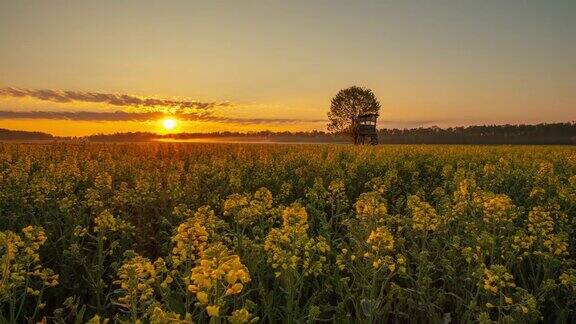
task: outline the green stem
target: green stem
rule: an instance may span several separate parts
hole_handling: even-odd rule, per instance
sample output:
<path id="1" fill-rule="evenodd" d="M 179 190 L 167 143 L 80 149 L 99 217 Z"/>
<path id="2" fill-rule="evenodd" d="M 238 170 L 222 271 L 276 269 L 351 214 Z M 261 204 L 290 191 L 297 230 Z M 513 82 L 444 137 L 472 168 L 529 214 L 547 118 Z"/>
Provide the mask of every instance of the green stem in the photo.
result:
<path id="1" fill-rule="evenodd" d="M 10 300 L 10 319 L 10 323 L 15 323 L 15 302 L 13 297 L 11 295 Z"/>
<path id="2" fill-rule="evenodd" d="M 101 298 L 102 288 L 102 276 L 104 259 L 103 254 L 103 242 L 104 238 L 101 230 L 98 235 L 97 248 L 97 274 L 95 279 L 96 281 L 95 287 L 96 289 L 96 293 L 97 313 L 100 314 L 103 312 Z"/>

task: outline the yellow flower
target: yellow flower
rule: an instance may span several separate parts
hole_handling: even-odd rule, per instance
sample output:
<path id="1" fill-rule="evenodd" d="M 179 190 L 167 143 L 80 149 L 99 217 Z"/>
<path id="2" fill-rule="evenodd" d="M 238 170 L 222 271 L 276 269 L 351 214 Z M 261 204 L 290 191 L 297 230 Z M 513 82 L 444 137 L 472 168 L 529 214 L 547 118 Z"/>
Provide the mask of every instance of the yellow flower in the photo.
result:
<path id="1" fill-rule="evenodd" d="M 241 292 L 243 288 L 243 284 L 241 283 L 236 283 L 231 286 L 231 287 L 226 290 L 226 295 L 232 295 L 237 294 Z"/>
<path id="2" fill-rule="evenodd" d="M 205 304 L 209 303 L 208 302 L 208 294 L 202 291 L 199 291 L 196 295 L 196 297 L 200 303 Z"/>
<path id="3" fill-rule="evenodd" d="M 545 237 L 554 230 L 554 221 L 552 217 L 551 213 L 542 207 L 535 207 L 529 212 L 528 219 L 528 232 L 533 235 L 541 237 Z"/>
<path id="4" fill-rule="evenodd" d="M 267 188 L 261 188 L 255 192 L 253 196 L 249 195 L 231 194 L 224 203 L 223 210 L 224 216 L 233 216 L 235 221 L 239 224 L 244 226 L 248 226 L 253 224 L 259 220 L 263 219 L 272 206 L 273 199 L 272 194 Z"/>
<path id="5" fill-rule="evenodd" d="M 383 252 L 388 251 L 392 251 L 394 248 L 394 239 L 392 233 L 384 226 L 378 227 L 370 233 L 368 238 L 366 241 L 371 247 L 373 251 L 377 252 L 381 251 Z"/>
<path id="6" fill-rule="evenodd" d="M 435 210 L 432 206 L 427 203 L 423 201 L 417 196 L 412 195 L 408 197 L 408 208 L 410 209 L 412 216 L 412 229 L 420 231 L 433 231 L 437 230 L 440 225 L 440 219 Z"/>
<path id="7" fill-rule="evenodd" d="M 191 284 L 187 288 L 191 293 L 195 293 L 198 301 L 203 304 L 208 304 L 209 301 L 222 305 L 224 301 L 224 297 L 239 294 L 243 289 L 244 285 L 251 280 L 248 269 L 240 262 L 239 256 L 230 254 L 229 250 L 222 243 L 217 243 L 204 250 L 202 257 L 197 265 L 191 270 L 190 279 Z M 227 287 L 224 291 L 219 287 Z"/>
<path id="8" fill-rule="evenodd" d="M 177 232 L 172 238 L 172 242 L 175 244 L 172 250 L 172 260 L 175 266 L 177 266 L 191 262 L 197 259 L 204 249 L 208 240 L 208 232 L 205 226 L 195 216 L 178 225 Z"/>
<path id="9" fill-rule="evenodd" d="M 514 281 L 514 277 L 509 273 L 507 271 L 505 267 L 500 265 L 491 265 L 490 269 L 484 269 L 484 278 L 483 285 L 484 289 L 490 293 L 495 294 L 499 292 L 499 290 L 504 289 L 508 287 L 512 288 L 516 287 Z"/>
<path id="10" fill-rule="evenodd" d="M 308 217 L 306 210 L 302 207 L 296 204 L 293 205 L 284 209 L 282 214 L 283 222 L 283 227 L 287 228 L 292 227 L 299 229 L 303 229 L 305 231 L 308 227 L 307 221 Z"/>
<path id="11" fill-rule="evenodd" d="M 219 315 L 219 309 L 220 307 L 216 305 L 211 305 L 206 307 L 207 312 L 210 317 L 218 317 Z"/>
<path id="12" fill-rule="evenodd" d="M 83 237 L 87 235 L 88 231 L 88 229 L 79 225 L 77 225 L 74 230 L 73 235 L 79 237 Z"/>
<path id="13" fill-rule="evenodd" d="M 478 198 L 481 202 L 483 209 L 483 221 L 490 224 L 494 224 L 498 225 L 504 223 L 510 224 L 517 218 L 518 214 L 512 202 L 511 198 L 503 194 L 499 194 L 499 195 L 487 192 L 483 192 Z"/>
<path id="14" fill-rule="evenodd" d="M 107 318 L 102 319 L 98 314 L 95 314 L 91 319 L 86 322 L 88 324 L 105 324 L 109 323 L 109 319 L 105 319 Z"/>
<path id="15" fill-rule="evenodd" d="M 188 318 L 189 314 L 187 314 L 187 318 L 185 320 L 181 320 L 179 314 L 172 312 L 168 312 L 157 306 L 155 306 L 152 311 L 150 318 L 150 324 L 171 324 L 175 323 L 184 324 L 192 324 L 192 321 Z"/>
<path id="16" fill-rule="evenodd" d="M 120 232 L 132 228 L 128 223 L 122 220 L 116 218 L 107 210 L 103 210 L 94 220 L 94 233 L 101 233 Z"/>
<path id="17" fill-rule="evenodd" d="M 122 291 L 121 295 L 118 299 L 119 302 L 129 307 L 136 303 L 136 306 L 143 306 L 149 301 L 153 299 L 154 291 L 153 285 L 156 281 L 156 270 L 153 264 L 148 259 L 138 255 L 136 255 L 122 264 L 117 274 L 118 279 L 114 281 L 114 284 L 119 285 Z"/>
<path id="18" fill-rule="evenodd" d="M 307 233 L 308 226 L 307 221 L 308 216 L 305 209 L 296 204 L 284 209 L 283 216 L 283 225 L 281 229 L 276 228 L 272 229 L 268 234 L 265 240 L 264 249 L 267 254 L 268 263 L 275 269 L 281 269 L 284 271 L 275 271 L 278 276 L 286 272 L 296 272 L 305 275 L 318 275 L 324 268 L 326 261 L 325 253 L 330 250 L 330 247 L 325 239 L 321 235 L 317 238 L 310 238 Z"/>
<path id="19" fill-rule="evenodd" d="M 372 224 L 378 222 L 382 220 L 386 217 L 388 212 L 387 207 L 381 194 L 375 191 L 367 192 L 361 194 L 354 205 L 356 213 L 356 217 L 364 224 Z"/>
<path id="20" fill-rule="evenodd" d="M 255 320 L 257 320 L 249 311 L 244 308 L 241 309 L 233 311 L 231 316 L 227 319 L 233 324 L 243 324 L 247 323 L 252 322 Z"/>
<path id="21" fill-rule="evenodd" d="M 40 294 L 41 286 L 52 287 L 58 285 L 59 279 L 59 275 L 54 273 L 53 269 L 44 268 L 41 262 L 39 253 L 39 249 L 43 246 L 47 239 L 44 229 L 38 226 L 28 226 L 22 229 L 23 237 L 11 231 L 0 231 L 0 300 L 21 290 L 28 295 L 37 296 Z"/>
<path id="22" fill-rule="evenodd" d="M 573 293 L 576 293 L 576 269 L 568 269 L 567 271 L 562 273 L 559 278 L 561 285 L 566 286 L 566 288 L 570 289 Z"/>

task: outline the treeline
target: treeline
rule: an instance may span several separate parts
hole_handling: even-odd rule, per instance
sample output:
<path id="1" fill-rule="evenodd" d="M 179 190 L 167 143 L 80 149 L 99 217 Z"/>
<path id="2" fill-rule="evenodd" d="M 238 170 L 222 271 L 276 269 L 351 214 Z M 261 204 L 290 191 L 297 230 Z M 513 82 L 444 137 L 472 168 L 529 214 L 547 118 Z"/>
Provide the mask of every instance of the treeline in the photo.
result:
<path id="1" fill-rule="evenodd" d="M 433 127 L 406 129 L 378 129 L 379 142 L 385 144 L 576 144 L 576 122 L 569 123 L 557 123 L 530 125 L 499 125 L 456 127 L 445 128 Z M 349 143 L 352 139 L 342 134 L 335 134 L 322 131 L 298 132 L 280 132 L 264 131 L 240 133 L 236 132 L 190 133 L 166 134 L 162 135 L 149 132 L 133 132 L 109 134 L 99 134 L 83 137 L 68 138 L 62 137 L 55 137 L 49 134 L 38 132 L 14 131 L 0 128 L 0 140 L 71 140 L 105 142 L 145 142 L 157 140 L 193 140 L 212 139 L 225 141 L 252 142 L 271 142 L 338 143 Z"/>
<path id="2" fill-rule="evenodd" d="M 157 139 L 162 136 L 148 132 L 124 132 L 126 133 L 103 134 L 99 134 L 91 135 L 80 138 L 86 140 L 90 141 L 105 142 L 142 142 L 151 141 Z"/>
<path id="3" fill-rule="evenodd" d="M 530 125 L 500 125 L 457 127 L 445 128 L 433 127 L 409 129 L 379 129 L 379 138 L 381 143 L 402 144 L 576 144 L 576 123 L 572 122 L 570 123 L 557 123 Z"/>
<path id="4" fill-rule="evenodd" d="M 5 129 L 0 129 L 0 140 L 53 140 L 54 136 L 53 135 L 41 132 L 18 131 Z"/>
<path id="5" fill-rule="evenodd" d="M 406 129 L 378 129 L 379 142 L 386 144 L 576 144 L 576 122 L 529 125 L 500 125 L 455 127 L 445 128 L 433 127 Z M 119 133 L 107 135 L 101 134 L 89 136 L 84 139 L 91 141 L 99 141 L 103 142 L 110 141 L 118 142 L 125 141 L 149 141 L 161 139 L 168 140 L 215 139 L 241 141 L 300 142 L 320 143 L 329 142 L 333 143 L 350 142 L 349 138 L 342 134 L 327 133 L 323 131 L 299 132 L 282 132 L 261 131 L 244 133 L 232 132 L 192 133 L 184 133 L 160 135 L 147 132 L 125 133 Z"/>
<path id="6" fill-rule="evenodd" d="M 186 133 L 166 134 L 162 135 L 149 132 L 137 132 L 106 134 L 98 134 L 85 137 L 87 141 L 110 142 L 121 142 L 125 141 L 140 142 L 158 140 L 175 140 L 214 139 L 240 141 L 253 141 L 294 142 L 308 142 L 312 143 L 319 142 L 347 142 L 348 138 L 341 134 L 332 134 L 321 131 L 299 132 L 276 132 L 268 131 L 246 132 L 245 133 L 224 131 L 225 132 L 197 133 Z"/>

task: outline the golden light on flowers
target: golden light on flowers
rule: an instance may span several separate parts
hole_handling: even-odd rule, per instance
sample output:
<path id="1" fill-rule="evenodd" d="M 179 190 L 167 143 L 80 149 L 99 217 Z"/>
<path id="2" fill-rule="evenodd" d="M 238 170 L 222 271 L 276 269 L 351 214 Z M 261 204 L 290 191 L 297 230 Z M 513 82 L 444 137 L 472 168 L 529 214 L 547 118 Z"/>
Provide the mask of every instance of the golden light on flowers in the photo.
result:
<path id="1" fill-rule="evenodd" d="M 197 259 L 204 249 L 207 243 L 208 237 L 208 233 L 205 227 L 198 217 L 192 217 L 182 223 L 178 226 L 176 234 L 172 237 L 172 241 L 174 244 L 171 255 L 172 255 L 172 260 L 175 266 L 178 266 L 182 264 L 188 264 Z"/>
<path id="2" fill-rule="evenodd" d="M 116 218 L 107 210 L 103 210 L 94 220 L 94 233 L 103 233 L 110 232 L 123 231 L 129 229 L 130 225 L 126 222 L 122 220 Z"/>
<path id="3" fill-rule="evenodd" d="M 117 276 L 117 280 L 114 281 L 115 284 L 120 286 L 122 295 L 118 298 L 118 302 L 130 309 L 134 309 L 147 303 L 153 297 L 154 291 L 153 285 L 156 281 L 156 270 L 153 264 L 148 259 L 138 255 L 136 255 L 123 264 L 118 271 Z"/>
<path id="4" fill-rule="evenodd" d="M 477 202 L 482 206 L 483 212 L 483 219 L 485 223 L 497 225 L 510 224 L 516 219 L 517 215 L 516 209 L 509 196 L 502 194 L 494 194 L 490 192 L 480 192 L 476 198 Z"/>
<path id="5" fill-rule="evenodd" d="M 408 206 L 412 214 L 412 227 L 414 230 L 427 231 L 434 231 L 439 228 L 440 222 L 440 218 L 437 213 L 435 209 L 429 204 L 421 200 L 419 196 L 412 195 L 408 197 Z"/>
<path id="6" fill-rule="evenodd" d="M 324 268 L 327 259 L 325 254 L 331 250 L 325 238 L 319 235 L 316 239 L 308 236 L 307 231 L 309 226 L 307 222 L 308 215 L 305 209 L 296 203 L 291 206 L 286 208 L 282 214 L 283 222 L 282 228 L 275 228 L 270 231 L 265 240 L 264 249 L 267 254 L 267 260 L 274 270 L 277 277 L 284 275 L 319 275 Z"/>
<path id="7" fill-rule="evenodd" d="M 40 322 L 45 315 L 55 322 L 76 322 L 74 305 L 87 306 L 82 320 L 103 323 L 107 319 L 133 323 L 203 323 L 207 322 L 254 323 L 259 317 L 266 321 L 339 321 L 366 322 L 380 317 L 393 322 L 406 322 L 406 314 L 441 321 L 450 312 L 452 321 L 569 322 L 562 314 L 571 314 L 576 288 L 573 241 L 576 188 L 576 165 L 563 162 L 573 151 L 565 148 L 414 146 L 366 147 L 338 146 L 287 146 L 146 144 L 24 145 L 0 143 L 0 213 L 6 221 L 0 231 L 0 308 L 9 323 Z M 451 296 L 449 304 L 432 298 L 424 309 L 417 305 L 430 293 Z M 539 180 L 534 176 L 541 168 L 537 162 L 545 156 L 554 166 Z M 17 306 L 24 300 L 22 313 L 8 319 L 11 301 Z M 495 166 L 488 176 L 481 169 L 489 163 Z M 510 162 L 504 170 L 500 157 Z M 26 224 L 46 224 L 44 229 Z"/>
<path id="8" fill-rule="evenodd" d="M 504 266 L 500 265 L 493 265 L 488 269 L 484 269 L 483 278 L 483 288 L 488 292 L 492 294 L 496 294 L 501 290 L 507 288 L 515 288 L 514 278 L 507 270 Z"/>
<path id="9" fill-rule="evenodd" d="M 235 222 L 243 226 L 248 226 L 265 219 L 266 213 L 269 212 L 272 206 L 272 193 L 266 188 L 261 188 L 255 192 L 253 196 L 249 195 L 232 194 L 226 199 L 223 205 L 223 214 L 227 217 L 232 216 Z"/>
<path id="10" fill-rule="evenodd" d="M 380 193 L 376 191 L 372 191 L 370 192 L 362 193 L 354 205 L 357 217 L 361 221 L 365 223 L 373 223 L 377 222 L 382 219 L 386 216 L 388 211 L 385 202 L 384 202 Z"/>
<path id="11" fill-rule="evenodd" d="M 220 243 L 216 243 L 203 251 L 202 257 L 197 265 L 191 270 L 190 281 L 190 285 L 188 285 L 188 291 L 196 295 L 196 298 L 201 305 L 205 305 L 207 313 L 211 317 L 215 317 L 219 316 L 219 308 L 225 304 L 225 297 L 238 294 L 242 291 L 245 284 L 251 281 L 248 269 L 242 264 L 238 255 L 231 254 L 225 246 Z"/>
<path id="12" fill-rule="evenodd" d="M 59 275 L 54 273 L 51 269 L 43 267 L 40 257 L 39 250 L 45 244 L 47 237 L 43 228 L 38 226 L 28 226 L 22 229 L 23 237 L 11 231 L 4 231 L 0 232 L 0 306 L 3 301 L 16 297 L 21 292 L 26 295 L 39 296 L 45 288 L 57 286 L 59 282 Z"/>
<path id="13" fill-rule="evenodd" d="M 177 125 L 177 120 L 173 118 L 167 118 L 163 120 L 162 121 L 162 125 L 165 131 L 171 131 L 175 129 Z"/>
<path id="14" fill-rule="evenodd" d="M 374 252 L 387 251 L 392 251 L 394 248 L 394 239 L 390 231 L 385 227 L 379 227 L 372 231 L 366 241 L 371 247 Z"/>
<path id="15" fill-rule="evenodd" d="M 247 309 L 243 308 L 233 311 L 231 316 L 227 318 L 229 320 L 231 324 L 239 324 L 252 323 L 257 322 L 258 318 L 253 316 Z"/>
<path id="16" fill-rule="evenodd" d="M 396 269 L 396 263 L 399 263 L 402 267 L 405 263 L 405 258 L 401 255 L 397 255 L 398 259 L 396 262 L 390 254 L 394 251 L 394 238 L 391 232 L 384 225 L 371 231 L 366 241 L 369 246 L 369 251 L 364 253 L 364 258 L 372 262 L 372 268 L 378 269 L 384 265 L 390 272 L 394 272 Z"/>

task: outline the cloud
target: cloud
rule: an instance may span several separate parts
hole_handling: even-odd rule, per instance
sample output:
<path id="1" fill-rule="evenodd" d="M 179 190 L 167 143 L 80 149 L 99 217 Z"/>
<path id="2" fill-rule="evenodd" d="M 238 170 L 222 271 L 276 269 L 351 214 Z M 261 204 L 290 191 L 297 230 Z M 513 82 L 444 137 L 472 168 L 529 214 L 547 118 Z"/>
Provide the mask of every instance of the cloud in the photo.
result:
<path id="1" fill-rule="evenodd" d="M 232 105 L 227 102 L 205 102 L 190 100 L 177 100 L 157 98 L 142 97 L 126 94 L 112 94 L 93 92 L 61 90 L 37 89 L 25 89 L 19 88 L 8 87 L 4 88 L 0 88 L 0 96 L 6 97 L 21 98 L 27 97 L 45 101 L 61 103 L 83 102 L 90 103 L 102 103 L 120 107 L 143 108 L 167 108 L 178 111 L 186 111 L 192 109 L 203 110 Z"/>
<path id="2" fill-rule="evenodd" d="M 166 117 L 167 115 L 161 112 L 126 112 L 122 111 L 108 112 L 101 112 L 81 111 L 77 112 L 61 111 L 18 111 L 0 110 L 0 119 L 40 119 L 61 120 L 84 121 L 155 121 Z M 315 123 L 326 122 L 322 119 L 299 119 L 277 118 L 235 118 L 231 117 L 215 116 L 210 112 L 203 111 L 192 113 L 182 113 L 170 114 L 169 116 L 176 118 L 183 121 L 199 121 L 225 123 L 240 124 L 280 124 L 303 123 Z"/>
<path id="3" fill-rule="evenodd" d="M 204 102 L 188 100 L 177 100 L 158 98 L 146 98 L 125 94 L 110 94 L 94 92 L 56 90 L 42 89 L 26 89 L 10 87 L 0 88 L 0 97 L 23 98 L 32 98 L 43 101 L 62 103 L 83 102 L 88 103 L 100 103 L 120 107 L 120 111 L 20 111 L 0 110 L 0 119 L 41 119 L 87 121 L 152 121 L 165 118 L 167 113 L 176 118 L 183 121 L 199 121 L 238 124 L 280 124 L 303 123 L 314 123 L 327 122 L 322 119 L 259 118 L 243 118 L 219 116 L 214 115 L 214 108 L 232 106 L 230 102 Z"/>

